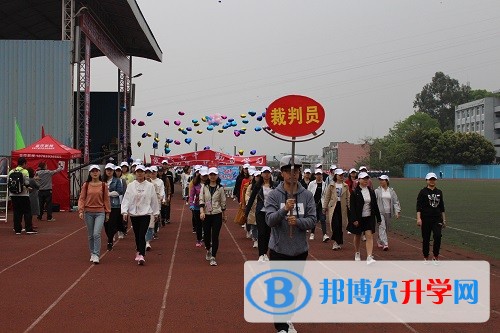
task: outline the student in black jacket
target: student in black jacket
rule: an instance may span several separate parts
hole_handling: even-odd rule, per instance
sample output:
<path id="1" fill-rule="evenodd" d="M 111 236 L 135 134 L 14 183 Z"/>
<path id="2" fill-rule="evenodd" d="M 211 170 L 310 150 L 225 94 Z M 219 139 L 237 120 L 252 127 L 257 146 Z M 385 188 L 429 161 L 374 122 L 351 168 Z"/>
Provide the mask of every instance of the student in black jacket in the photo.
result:
<path id="1" fill-rule="evenodd" d="M 374 190 L 368 186 L 369 176 L 365 171 L 358 174 L 358 184 L 351 194 L 350 201 L 350 210 L 349 223 L 346 229 L 354 235 L 355 257 L 355 261 L 361 261 L 360 251 L 359 253 L 362 232 L 364 232 L 366 237 L 367 265 L 375 262 L 373 255 L 373 235 L 375 232 L 375 226 L 376 222 L 381 222 L 381 217 Z"/>
<path id="2" fill-rule="evenodd" d="M 416 207 L 417 211 L 417 226 L 421 227 L 422 240 L 422 250 L 424 258 L 424 262 L 428 260 L 430 249 L 430 242 L 431 232 L 433 235 L 433 261 L 436 265 L 439 259 L 439 255 L 442 233 L 441 235 L 442 228 L 445 228 L 446 224 L 444 201 L 442 191 L 436 188 L 436 183 L 437 177 L 435 173 L 428 173 L 425 178 L 426 178 L 427 186 L 420 191 L 417 198 L 417 203 Z"/>

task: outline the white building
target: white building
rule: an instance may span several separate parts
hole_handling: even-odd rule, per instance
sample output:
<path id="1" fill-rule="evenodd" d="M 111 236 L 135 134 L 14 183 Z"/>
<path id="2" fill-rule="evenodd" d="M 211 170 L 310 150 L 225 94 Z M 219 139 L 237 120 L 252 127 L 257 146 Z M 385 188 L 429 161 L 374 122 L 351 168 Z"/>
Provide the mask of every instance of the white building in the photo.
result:
<path id="1" fill-rule="evenodd" d="M 464 133 L 473 132 L 481 134 L 495 146 L 496 152 L 496 161 L 500 162 L 500 98 L 489 97 L 459 105 L 455 110 L 455 131 Z"/>

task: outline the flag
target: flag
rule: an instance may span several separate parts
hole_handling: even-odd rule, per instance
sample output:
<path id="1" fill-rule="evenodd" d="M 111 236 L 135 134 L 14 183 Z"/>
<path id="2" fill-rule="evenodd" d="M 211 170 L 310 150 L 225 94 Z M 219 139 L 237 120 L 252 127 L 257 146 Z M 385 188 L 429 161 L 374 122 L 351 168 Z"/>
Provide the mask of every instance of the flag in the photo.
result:
<path id="1" fill-rule="evenodd" d="M 42 124 L 41 133 L 41 138 L 44 138 L 45 136 L 44 126 Z"/>
<path id="2" fill-rule="evenodd" d="M 23 137 L 16 119 L 15 120 L 15 141 L 14 146 L 15 144 L 15 150 L 17 150 L 25 148 L 25 145 Z"/>

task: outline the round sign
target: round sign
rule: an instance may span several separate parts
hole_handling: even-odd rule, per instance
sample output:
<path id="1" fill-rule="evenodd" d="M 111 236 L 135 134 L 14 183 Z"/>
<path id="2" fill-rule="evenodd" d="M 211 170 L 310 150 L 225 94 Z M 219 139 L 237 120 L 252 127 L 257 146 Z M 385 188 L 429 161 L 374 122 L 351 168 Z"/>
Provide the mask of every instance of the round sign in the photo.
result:
<path id="1" fill-rule="evenodd" d="M 297 137 L 308 135 L 318 130 L 324 122 L 325 116 L 324 108 L 317 102 L 309 97 L 297 95 L 289 95 L 280 98 L 271 103 L 267 109 L 265 117 L 268 127 L 273 131 L 284 136 Z"/>

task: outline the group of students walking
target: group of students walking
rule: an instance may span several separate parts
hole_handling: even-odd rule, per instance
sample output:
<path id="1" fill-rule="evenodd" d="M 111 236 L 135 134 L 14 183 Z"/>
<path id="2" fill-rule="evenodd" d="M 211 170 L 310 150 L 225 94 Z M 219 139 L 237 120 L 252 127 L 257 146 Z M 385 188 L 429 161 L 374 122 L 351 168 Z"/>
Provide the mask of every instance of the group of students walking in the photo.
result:
<path id="1" fill-rule="evenodd" d="M 79 218 L 85 221 L 87 228 L 90 257 L 90 261 L 97 265 L 100 261 L 101 233 L 103 226 L 107 237 L 107 251 L 113 250 L 115 235 L 120 239 L 126 235 L 128 222 L 130 220 L 135 237 L 135 261 L 140 265 L 144 265 L 146 252 L 151 249 L 151 241 L 158 237 L 159 226 L 170 223 L 170 201 L 173 190 L 173 179 L 166 163 L 161 167 L 153 166 L 147 167 L 137 162 L 133 163 L 129 171 L 129 166 L 127 162 L 122 162 L 118 167 L 111 163 L 106 164 L 103 176 L 99 165 L 90 165 L 88 177 L 81 189 L 78 202 Z"/>

